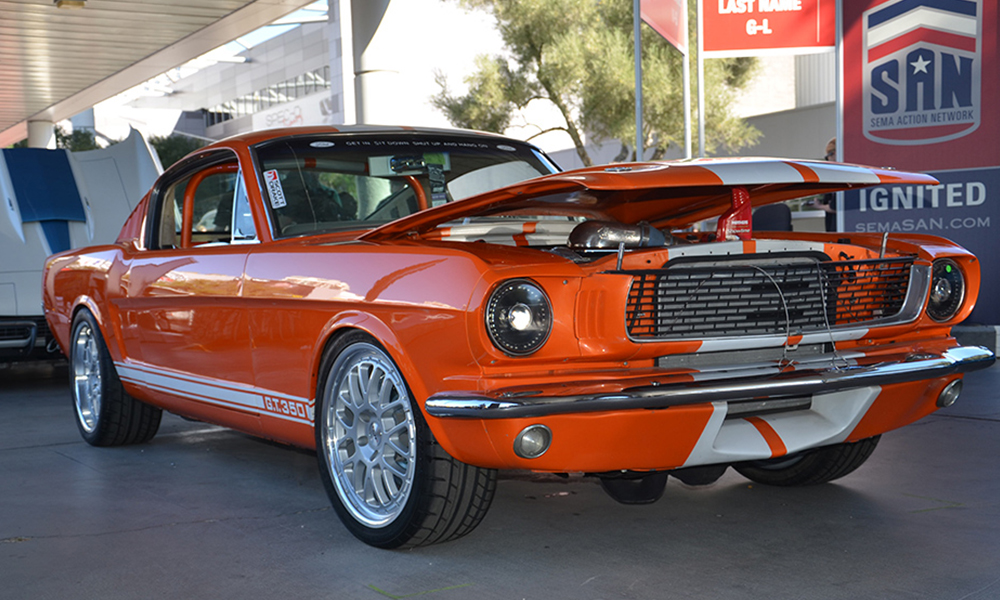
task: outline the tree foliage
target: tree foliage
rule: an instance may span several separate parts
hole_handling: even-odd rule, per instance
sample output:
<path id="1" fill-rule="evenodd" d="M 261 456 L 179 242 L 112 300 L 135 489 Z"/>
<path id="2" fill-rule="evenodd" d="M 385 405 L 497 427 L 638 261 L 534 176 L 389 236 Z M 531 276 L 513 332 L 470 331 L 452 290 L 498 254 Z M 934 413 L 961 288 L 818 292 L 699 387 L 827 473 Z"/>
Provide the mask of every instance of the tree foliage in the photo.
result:
<path id="1" fill-rule="evenodd" d="M 197 139 L 182 135 L 174 134 L 167 136 L 150 136 L 149 141 L 150 145 L 155 149 L 160 160 L 161 165 L 165 169 L 195 150 L 205 146 L 205 143 Z"/>
<path id="2" fill-rule="evenodd" d="M 94 132 L 87 129 L 75 129 L 68 133 L 61 127 L 57 125 L 54 129 L 57 149 L 64 149 L 74 152 L 93 150 L 102 148 L 97 144 Z M 13 145 L 12 148 L 28 148 L 28 141 L 26 139 Z"/>
<path id="3" fill-rule="evenodd" d="M 502 133 L 532 101 L 548 102 L 557 109 L 564 122 L 542 131 L 562 130 L 570 137 L 583 164 L 593 164 L 584 144 L 588 135 L 592 141 L 619 140 L 623 149 L 620 160 L 634 154 L 631 144 L 635 139 L 635 108 L 632 3 L 627 0 L 458 0 L 465 8 L 489 11 L 495 17 L 508 56 L 477 57 L 477 70 L 467 79 L 468 93 L 453 96 L 443 75 L 437 76 L 441 91 L 432 101 L 456 126 Z M 643 103 L 644 107 L 643 144 L 655 158 L 661 158 L 669 147 L 684 145 L 683 55 L 647 26 L 642 26 Z M 754 142 L 759 133 L 731 111 L 737 93 L 750 79 L 756 62 L 751 58 L 709 60 L 705 62 L 706 154 L 711 154 L 722 148 L 736 149 Z M 691 72 L 695 73 L 695 3 L 690 1 Z M 697 91 L 692 89 L 692 105 Z"/>

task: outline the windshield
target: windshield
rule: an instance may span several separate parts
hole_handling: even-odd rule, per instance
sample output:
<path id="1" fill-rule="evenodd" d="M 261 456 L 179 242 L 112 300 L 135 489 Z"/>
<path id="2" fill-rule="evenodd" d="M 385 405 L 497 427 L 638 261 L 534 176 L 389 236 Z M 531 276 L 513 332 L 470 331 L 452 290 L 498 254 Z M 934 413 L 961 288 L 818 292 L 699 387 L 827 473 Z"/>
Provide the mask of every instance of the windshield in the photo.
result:
<path id="1" fill-rule="evenodd" d="M 546 157 L 529 145 L 486 136 L 413 133 L 389 134 L 331 134 L 305 135 L 269 141 L 255 146 L 256 160 L 264 186 L 263 193 L 276 237 L 286 237 L 324 231 L 372 228 L 418 211 L 553 172 L 557 170 Z"/>

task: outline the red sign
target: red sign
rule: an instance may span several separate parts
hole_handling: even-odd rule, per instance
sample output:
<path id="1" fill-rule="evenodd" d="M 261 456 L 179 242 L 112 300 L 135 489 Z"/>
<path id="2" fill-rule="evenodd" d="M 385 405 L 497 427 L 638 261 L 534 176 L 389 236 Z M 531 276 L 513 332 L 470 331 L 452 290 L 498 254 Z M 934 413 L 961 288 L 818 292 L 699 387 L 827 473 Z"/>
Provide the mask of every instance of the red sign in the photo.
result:
<path id="1" fill-rule="evenodd" d="M 687 0 L 640 0 L 640 13 L 642 20 L 655 30 L 682 53 L 687 54 L 688 39 L 687 30 Z"/>
<path id="2" fill-rule="evenodd" d="M 698 0 L 702 2 L 703 33 L 702 33 L 704 57 L 746 56 L 777 53 L 784 54 L 811 53 L 835 48 L 836 0 Z"/>
<path id="3" fill-rule="evenodd" d="M 1000 21 L 996 0 L 845 0 L 843 6 L 844 29 L 843 52 L 843 151 L 846 160 L 863 164 L 886 165 L 908 170 L 963 169 L 1000 166 L 1000 118 L 995 107 L 1000 97 L 1000 57 L 997 38 Z"/>

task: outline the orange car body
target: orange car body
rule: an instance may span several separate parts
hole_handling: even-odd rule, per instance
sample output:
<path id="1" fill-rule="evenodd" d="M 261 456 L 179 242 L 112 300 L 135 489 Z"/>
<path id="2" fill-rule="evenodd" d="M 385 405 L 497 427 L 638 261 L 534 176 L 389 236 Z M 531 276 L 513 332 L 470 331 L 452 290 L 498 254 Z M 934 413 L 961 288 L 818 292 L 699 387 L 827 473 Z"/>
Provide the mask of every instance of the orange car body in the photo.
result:
<path id="1" fill-rule="evenodd" d="M 115 244 L 54 255 L 46 262 L 43 304 L 52 332 L 67 352 L 74 314 L 84 306 L 94 314 L 125 389 L 136 398 L 178 414 L 306 448 L 315 448 L 314 419 L 321 359 L 328 344 L 344 331 L 362 330 L 378 340 L 398 366 L 437 441 L 456 459 L 479 467 L 564 472 L 648 471 L 773 458 L 829 444 L 861 440 L 906 425 L 936 410 L 943 389 L 967 371 L 992 364 L 991 352 L 959 346 L 949 331 L 972 311 L 979 286 L 979 266 L 974 255 L 946 240 L 929 236 L 759 232 L 746 239 L 710 241 L 708 234 L 683 233 L 658 246 L 614 245 L 599 252 L 561 252 L 570 226 L 549 216 L 569 215 L 572 226 L 589 219 L 677 231 L 729 209 L 733 187 L 745 187 L 755 205 L 880 183 L 933 185 L 929 176 L 801 161 L 767 160 L 695 161 L 591 168 L 541 177 L 424 210 L 377 227 L 280 238 L 275 232 L 266 181 L 253 153 L 254 145 L 292 132 L 265 132 L 217 143 L 237 158 L 214 171 L 241 173 L 257 234 L 256 243 L 199 243 L 185 211 L 176 247 L 150 247 L 156 188 L 138 205 Z M 784 295 L 773 310 L 786 312 L 771 332 L 743 334 L 658 334 L 655 316 L 636 308 L 636 283 L 646 273 L 690 261 L 712 268 L 743 258 L 764 266 L 773 257 L 809 255 L 869 277 L 880 296 L 881 268 L 897 267 L 913 290 L 894 316 L 880 305 L 845 322 L 834 308 L 819 326 L 794 326 Z M 484 325 L 491 294 L 503 281 L 529 280 L 545 291 L 553 319 L 544 344 L 526 356 L 498 348 Z M 965 287 L 960 306 L 943 321 L 926 314 L 933 264 L 946 258 L 962 272 Z M 513 446 L 520 431 L 540 423 L 551 431 L 551 446 L 537 458 L 521 457 Z M 336 134 L 326 128 L 294 132 L 322 137 Z M 803 401 L 786 410 L 768 400 Z M 475 229 L 469 218 L 486 220 L 486 230 Z"/>

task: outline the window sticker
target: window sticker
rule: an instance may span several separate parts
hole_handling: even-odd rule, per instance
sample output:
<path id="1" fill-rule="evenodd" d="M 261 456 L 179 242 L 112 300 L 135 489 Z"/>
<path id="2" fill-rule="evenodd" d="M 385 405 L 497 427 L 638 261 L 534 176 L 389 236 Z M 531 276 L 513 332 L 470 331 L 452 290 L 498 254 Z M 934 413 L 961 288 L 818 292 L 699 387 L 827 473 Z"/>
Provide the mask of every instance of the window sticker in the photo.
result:
<path id="1" fill-rule="evenodd" d="M 447 201 L 446 188 L 446 179 L 444 173 L 444 167 L 440 164 L 435 164 L 431 163 L 427 165 L 428 177 L 431 190 L 431 206 L 436 206 L 443 204 Z"/>
<path id="2" fill-rule="evenodd" d="M 279 209 L 285 207 L 287 204 L 277 169 L 272 169 L 263 173 L 272 209 Z"/>

